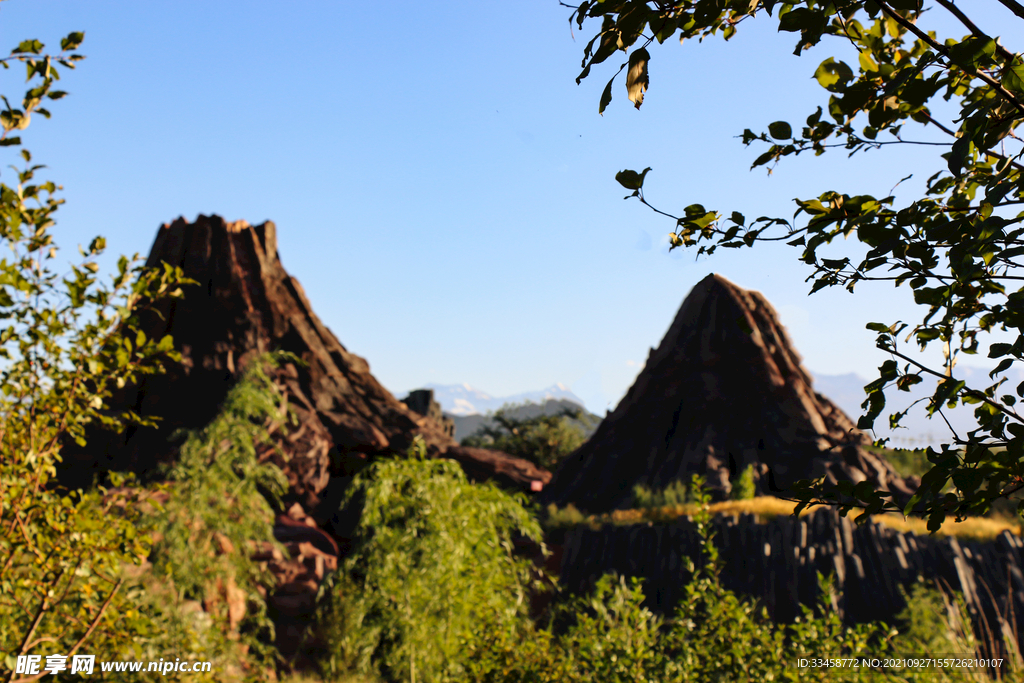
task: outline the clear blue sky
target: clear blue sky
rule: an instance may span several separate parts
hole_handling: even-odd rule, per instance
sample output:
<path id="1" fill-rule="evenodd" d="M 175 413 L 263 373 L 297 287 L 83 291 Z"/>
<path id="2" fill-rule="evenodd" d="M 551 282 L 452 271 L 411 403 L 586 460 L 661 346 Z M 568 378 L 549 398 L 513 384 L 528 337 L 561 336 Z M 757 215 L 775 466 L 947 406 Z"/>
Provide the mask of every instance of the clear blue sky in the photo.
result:
<path id="1" fill-rule="evenodd" d="M 833 189 L 883 195 L 908 172 L 917 175 L 903 186 L 913 192 L 940 165 L 935 148 L 887 151 L 849 160 L 842 153 L 786 162 L 771 176 L 747 169 L 758 152 L 734 138 L 747 126 L 759 130 L 778 118 L 800 123 L 825 97 L 810 75 L 833 48 L 821 45 L 802 59 L 792 56 L 793 34 L 775 34 L 769 22 L 751 22 L 731 43 L 667 44 L 652 51 L 651 87 L 641 112 L 630 106 L 621 82 L 604 117 L 597 115 L 598 96 L 620 59 L 575 85 L 586 34 L 571 36 L 567 10 L 554 0 L 367 3 L 347 2 L 8 0 L 0 4 L 0 50 L 33 36 L 53 45 L 70 30 L 85 30 L 84 63 L 60 83 L 72 95 L 52 106 L 53 120 L 36 120 L 23 139 L 65 191 L 56 234 L 65 251 L 102 233 L 115 253 L 147 252 L 161 222 L 215 212 L 230 220 L 276 221 L 283 264 L 303 285 L 317 313 L 348 349 L 367 358 L 377 379 L 398 395 L 426 383 L 467 383 L 499 396 L 565 383 L 601 414 L 623 395 L 692 286 L 712 271 L 765 294 L 776 307 L 812 373 L 871 375 L 883 359 L 864 323 L 918 319 L 908 288 L 866 287 L 855 296 L 832 290 L 807 297 L 809 270 L 787 246 L 730 252 L 696 260 L 691 252 L 667 252 L 668 223 L 624 196 L 613 175 L 624 168 L 654 167 L 647 184 L 648 199 L 672 212 L 696 201 L 710 208 L 759 215 L 793 215 L 792 199 Z M 20 70 L 0 74 L 0 92 L 20 98 Z"/>

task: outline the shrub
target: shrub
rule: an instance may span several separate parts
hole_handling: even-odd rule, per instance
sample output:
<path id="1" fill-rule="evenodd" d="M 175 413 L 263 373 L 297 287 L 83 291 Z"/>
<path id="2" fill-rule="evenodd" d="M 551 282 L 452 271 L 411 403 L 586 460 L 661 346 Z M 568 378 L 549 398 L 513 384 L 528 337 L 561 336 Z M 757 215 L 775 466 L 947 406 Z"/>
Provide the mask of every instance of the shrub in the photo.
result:
<path id="1" fill-rule="evenodd" d="M 659 633 L 662 620 L 642 606 L 644 598 L 639 581 L 610 574 L 599 579 L 590 595 L 565 601 L 554 608 L 555 620 L 568 624 L 558 635 L 552 628 L 538 628 L 524 619 L 510 628 L 496 628 L 485 622 L 479 636 L 466 641 L 469 663 L 466 678 L 476 683 L 588 683 L 595 680 L 604 683 L 627 683 L 665 680 L 662 675 L 674 667 L 664 656 Z"/>
<path id="2" fill-rule="evenodd" d="M 637 484 L 633 489 L 633 501 L 635 508 L 642 509 L 682 506 L 687 502 L 687 487 L 682 481 L 677 479 L 669 483 L 665 488 L 658 490 L 653 490 L 642 484 Z"/>
<path id="3" fill-rule="evenodd" d="M 524 506 L 525 498 L 503 492 L 492 484 L 470 484 L 459 466 L 451 460 L 424 460 L 423 442 L 418 442 L 410 459 L 379 459 L 355 476 L 343 501 L 340 516 L 355 519 L 352 550 L 337 573 L 327 578 L 320 594 L 319 627 L 328 646 L 322 666 L 330 676 L 355 672 L 391 680 L 439 681 L 462 673 L 466 656 L 461 643 L 478 629 L 485 618 L 496 628 L 510 628 L 525 616 L 533 578 L 529 562 L 514 556 L 512 540 L 519 533 L 539 543 L 540 527 Z"/>
<path id="4" fill-rule="evenodd" d="M 288 486 L 286 477 L 275 465 L 258 461 L 257 446 L 269 442 L 269 432 L 287 420 L 287 410 L 267 372 L 290 354 L 266 354 L 251 363 L 238 383 L 230 389 L 218 414 L 205 428 L 186 434 L 176 462 L 166 470 L 171 482 L 166 488 L 170 496 L 154 523 L 160 540 L 155 546 L 152 558 L 156 573 L 145 583 L 145 591 L 165 592 L 158 579 L 163 578 L 171 590 L 171 609 L 164 609 L 164 618 L 180 627 L 180 612 L 187 601 L 201 602 L 214 628 L 205 633 L 204 658 L 217 660 L 218 669 L 254 667 L 261 670 L 274 666 L 276 652 L 272 646 L 274 626 L 267 615 L 264 593 L 273 587 L 273 577 L 250 558 L 252 542 L 274 542 L 273 512 L 266 496 L 279 503 Z M 250 655 L 243 663 L 241 652 Z"/>
<path id="5" fill-rule="evenodd" d="M 731 496 L 734 500 L 751 500 L 755 498 L 756 494 L 756 487 L 754 477 L 754 469 L 753 465 L 748 465 L 739 475 L 733 485 Z"/>
<path id="6" fill-rule="evenodd" d="M 470 653 L 469 680 L 479 683 L 617 681 L 657 681 L 661 683 L 716 681 L 917 681 L 968 680 L 961 672 L 901 672 L 897 678 L 870 668 L 796 668 L 798 657 L 883 656 L 909 652 L 919 631 L 913 631 L 903 640 L 884 624 L 864 624 L 847 628 L 831 607 L 832 584 L 820 576 L 821 592 L 816 614 L 807 608 L 793 625 L 774 625 L 764 608 L 725 589 L 718 578 L 719 564 L 710 523 L 710 497 L 697 477 L 689 488 L 696 510 L 694 521 L 701 539 L 702 557 L 690 562 L 691 580 L 673 618 L 663 621 L 645 610 L 639 582 L 610 576 L 600 579 L 589 597 L 565 601 L 553 609 L 554 617 L 546 628 L 520 622 L 515 628 L 486 629 L 478 639 L 466 641 Z"/>

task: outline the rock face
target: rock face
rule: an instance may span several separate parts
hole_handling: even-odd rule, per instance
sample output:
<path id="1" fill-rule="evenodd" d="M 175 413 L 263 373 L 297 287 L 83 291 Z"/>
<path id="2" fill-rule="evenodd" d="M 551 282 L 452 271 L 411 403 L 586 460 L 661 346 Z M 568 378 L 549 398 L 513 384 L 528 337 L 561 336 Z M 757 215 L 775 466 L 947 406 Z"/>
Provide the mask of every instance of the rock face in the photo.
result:
<path id="1" fill-rule="evenodd" d="M 919 482 L 901 478 L 886 460 L 865 450 L 869 440 L 841 410 L 817 392 L 770 304 L 761 294 L 742 289 L 714 273 L 700 282 L 685 300 L 659 347 L 651 352 L 645 367 L 613 413 L 606 417 L 592 438 L 564 461 L 543 496 L 545 502 L 570 503 L 591 512 L 629 506 L 634 484 L 660 489 L 676 479 L 688 480 L 693 473 L 703 474 L 712 490 L 724 495 L 731 490 L 731 481 L 750 464 L 755 467 L 759 492 L 768 492 L 772 486 L 782 489 L 801 479 L 825 476 L 829 482 L 867 480 L 880 487 L 909 497 Z"/>
<path id="2" fill-rule="evenodd" d="M 93 469 L 129 469 L 144 473 L 175 456 L 176 446 L 167 439 L 177 428 L 201 428 L 215 415 L 229 387 L 249 360 L 271 350 L 289 351 L 304 362 L 285 364 L 273 377 L 286 396 L 299 422 L 276 444 L 284 453 L 264 453 L 283 469 L 290 482 L 289 503 L 298 502 L 315 517 L 324 497 L 337 496 L 337 491 L 325 491 L 334 476 L 340 480 L 350 475 L 359 463 L 385 453 L 406 450 L 417 436 L 423 439 L 430 455 L 440 456 L 456 444 L 447 429 L 432 418 L 418 414 L 396 398 L 375 379 L 364 359 L 348 351 L 312 310 L 300 284 L 284 270 L 277 253 L 276 230 L 272 221 L 254 227 L 244 221 L 230 223 L 217 216 L 200 216 L 192 224 L 181 218 L 160 228 L 146 265 L 158 266 L 163 262 L 183 268 L 184 275 L 199 283 L 185 288 L 185 297 L 172 302 L 142 323 L 149 339 L 171 334 L 183 360 L 163 375 L 149 376 L 110 401 L 113 406 L 128 407 L 142 415 L 162 417 L 159 428 L 134 429 L 118 436 L 94 435 L 85 452 L 71 453 L 66 465 L 81 476 Z M 516 484 L 530 491 L 530 478 Z M 512 457 L 499 453 L 491 459 L 508 460 Z"/>
<path id="3" fill-rule="evenodd" d="M 455 423 L 451 418 L 444 415 L 441 407 L 434 397 L 434 391 L 430 389 L 418 389 L 410 392 L 402 402 L 414 412 L 419 415 L 427 417 L 435 421 L 449 437 L 455 438 Z"/>

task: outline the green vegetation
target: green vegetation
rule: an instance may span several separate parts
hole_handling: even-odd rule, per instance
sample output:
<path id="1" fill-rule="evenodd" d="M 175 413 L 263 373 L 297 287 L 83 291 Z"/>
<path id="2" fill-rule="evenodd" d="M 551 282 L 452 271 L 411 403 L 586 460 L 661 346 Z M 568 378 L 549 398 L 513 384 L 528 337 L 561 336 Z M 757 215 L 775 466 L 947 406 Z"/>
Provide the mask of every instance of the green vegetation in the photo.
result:
<path id="1" fill-rule="evenodd" d="M 134 493 L 125 495 L 119 506 L 103 487 L 88 491 L 63 491 L 54 482 L 62 444 L 73 441 L 83 446 L 87 427 L 121 428 L 147 422 L 130 413 L 108 411 L 106 403 L 113 391 L 163 368 L 163 363 L 177 358 L 170 338 L 148 339 L 138 327 L 138 315 L 156 302 L 180 294 L 181 272 L 168 267 L 143 272 L 134 260 L 122 257 L 109 286 L 99 283 L 97 262 L 106 242 L 97 236 L 72 264 L 60 264 L 51 231 L 60 201 L 54 182 L 37 182 L 30 152 L 21 149 L 22 170 L 15 169 L 16 186 L 0 183 L 0 241 L 7 255 L 0 263 L 0 359 L 0 556 L 0 666 L 12 677 L 17 656 L 42 648 L 68 655 L 87 652 L 102 655 L 131 650 L 137 634 L 150 630 L 149 617 L 139 611 L 125 589 L 124 568 L 142 564 L 151 547 Z M 72 68 L 82 58 L 76 51 L 84 34 L 75 32 L 62 39 L 60 53 L 48 54 L 38 40 L 25 40 L 0 62 L 5 69 L 15 63 L 26 66 L 28 89 L 18 110 L 5 99 L 0 115 L 0 147 L 16 148 L 22 143 L 16 133 L 27 128 L 33 114 L 50 116 L 42 104 L 66 94 L 53 88 L 62 70 Z M 116 487 L 130 482 L 115 474 L 108 482 Z"/>
<path id="2" fill-rule="evenodd" d="M 261 493 L 285 491 L 281 472 L 256 461 L 254 445 L 266 435 L 266 420 L 281 420 L 278 396 L 259 361 L 250 368 L 245 379 L 229 393 L 221 415 L 204 430 L 186 436 L 179 461 L 168 473 L 172 484 L 144 491 L 131 476 L 115 473 L 89 490 L 69 491 L 58 486 L 56 471 L 63 445 L 73 441 L 84 447 L 87 430 L 154 424 L 128 411 L 113 411 L 107 403 L 113 393 L 180 359 L 170 338 L 150 339 L 140 330 L 139 317 L 156 304 L 182 295 L 180 287 L 189 283 L 176 268 L 142 270 L 138 257 L 121 259 L 109 285 L 101 284 L 97 262 L 106 247 L 101 236 L 79 251 L 80 262 L 62 265 L 51 231 L 60 204 L 55 183 L 38 181 L 30 152 L 21 149 L 22 170 L 14 169 L 17 185 L 0 184 L 0 242 L 9 254 L 0 264 L 0 358 L 0 556 L 0 666 L 4 680 L 14 681 L 17 656 L 41 653 L 67 655 L 93 654 L 98 661 L 123 658 L 157 660 L 171 653 L 214 661 L 211 674 L 136 674 L 140 680 L 256 680 L 275 664 L 270 641 L 272 630 L 259 589 L 268 582 L 248 558 L 248 543 L 271 539 L 269 505 Z M 71 69 L 83 58 L 76 51 L 85 36 L 76 32 L 62 39 L 60 53 L 48 55 L 39 40 L 23 41 L 0 65 L 26 65 L 29 87 L 18 110 L 4 100 L 0 146 L 16 149 L 33 113 L 49 116 L 42 102 L 64 97 L 54 86 L 62 69 Z"/>
<path id="3" fill-rule="evenodd" d="M 642 484 L 635 485 L 632 492 L 633 509 L 647 510 L 661 508 L 683 506 L 692 501 L 688 499 L 686 486 L 681 479 L 676 479 L 663 488 L 654 490 Z M 748 465 L 736 478 L 733 483 L 730 498 L 734 500 L 753 500 L 756 494 L 756 487 L 754 479 L 754 469 L 752 465 Z"/>
<path id="4" fill-rule="evenodd" d="M 554 415 L 541 415 L 525 418 L 516 418 L 510 414 L 517 406 L 506 406 L 494 412 L 491 417 L 497 426 L 486 425 L 461 441 L 462 446 L 492 448 L 525 459 L 541 467 L 553 471 L 562 459 L 583 445 L 587 438 L 585 430 L 592 418 L 582 409 L 567 408 Z"/>
<path id="5" fill-rule="evenodd" d="M 653 490 L 642 484 L 636 484 L 632 490 L 634 506 L 639 509 L 645 509 L 660 508 L 668 506 L 683 506 L 687 501 L 687 486 L 679 479 L 670 482 L 664 489 Z"/>
<path id="6" fill-rule="evenodd" d="M 0 264 L 0 387 L 0 667 L 12 682 L 17 655 L 30 653 L 93 654 L 99 659 L 154 659 L 180 653 L 214 661 L 212 674 L 137 675 L 140 680 L 253 680 L 274 678 L 275 653 L 264 599 L 269 577 L 248 558 L 251 542 L 271 542 L 272 505 L 286 488 L 281 472 L 257 458 L 257 447 L 288 418 L 264 362 L 255 362 L 228 395 L 219 416 L 204 429 L 184 436 L 179 460 L 167 471 L 169 483 L 147 491 L 117 472 L 90 490 L 66 491 L 54 479 L 63 443 L 83 444 L 88 428 L 152 424 L 129 412 L 116 413 L 106 404 L 114 392 L 178 359 L 170 339 L 149 340 L 139 328 L 139 315 L 157 302 L 180 295 L 181 273 L 170 267 L 147 272 L 123 258 L 109 288 L 98 284 L 96 259 L 105 247 L 97 237 L 64 277 L 54 271 L 58 251 L 50 233 L 59 204 L 54 183 L 37 183 L 31 155 L 24 150 L 16 188 L 0 183 L 0 240 L 10 253 Z M 640 583 L 617 576 L 601 577 L 588 596 L 555 599 L 542 613 L 530 615 L 531 601 L 551 584 L 516 548 L 516 540 L 542 541 L 541 529 L 520 497 L 467 481 L 461 469 L 447 460 L 426 460 L 422 441 L 404 458 L 376 460 L 353 478 L 340 512 L 352 525 L 353 549 L 323 587 L 317 607 L 325 673 L 337 681 L 469 682 L 782 680 L 875 681 L 885 677 L 871 669 L 794 670 L 800 655 L 971 651 L 979 641 L 948 597 L 916 588 L 901 619 L 902 634 L 876 623 L 847 629 L 831 609 L 826 580 L 818 608 L 788 627 L 771 624 L 760 607 L 722 588 L 709 516 L 715 511 L 700 481 L 634 492 L 641 510 L 616 512 L 648 520 L 693 513 L 705 552 L 677 612 L 664 620 L 646 609 Z M 47 56 L 39 41 L 25 41 L 0 65 L 25 64 L 30 87 L 17 110 L 4 100 L 0 146 L 16 148 L 32 114 L 49 115 L 40 105 L 64 94 L 52 89 L 60 69 L 73 68 L 83 35 L 73 32 L 62 41 L 60 54 Z M 562 414 L 556 421 L 502 422 L 501 448 L 549 467 L 577 446 Z M 953 183 L 991 180 L 981 149 L 991 157 L 991 140 L 977 137 L 995 103 L 980 99 L 967 142 L 953 148 Z M 985 496 L 963 478 L 971 469 L 930 451 L 927 461 L 940 471 L 928 486 L 952 478 L 960 488 L 959 513 Z M 752 469 L 738 476 L 732 510 L 768 504 L 752 496 Z M 804 24 L 820 7 L 780 6 L 786 29 L 810 30 Z M 646 57 L 631 58 L 630 93 L 637 103 Z M 875 64 L 881 80 L 891 79 L 871 56 L 889 44 L 875 34 L 861 68 Z M 575 509 L 551 510 L 549 522 L 592 522 Z M 1012 95 L 1018 89 L 1017 62 L 1008 62 L 1001 81 Z M 1008 426 L 1007 471 L 1016 471 L 1017 431 Z M 852 77 L 836 65 L 827 69 L 840 95 Z M 905 680 L 967 680 L 958 672 L 904 676 Z M 1002 53 L 979 48 L 970 58 L 982 68 Z M 954 71 L 963 52 L 955 44 L 938 74 Z M 1011 171 L 985 186 L 992 207 Z M 996 401 L 947 387 L 950 393 L 991 408 Z M 902 35 L 901 10 L 883 25 L 894 38 Z M 986 223 L 991 244 L 1004 244 L 1003 225 Z M 969 196 L 957 212 L 977 217 Z M 949 339 L 949 312 L 936 338 Z M 607 2 L 603 11 L 615 14 L 625 3 Z M 924 53 L 911 53 L 900 62 L 920 63 Z M 983 251 L 985 268 L 1002 258 Z M 694 32 L 691 24 L 677 23 L 668 29 Z M 773 123 L 772 136 L 783 136 L 787 129 Z M 994 354 L 1017 358 L 1019 347 Z M 978 281 L 957 271 L 957 283 Z M 936 220 L 925 205 L 920 221 Z M 982 270 L 981 281 L 991 283 L 992 270 Z M 620 30 L 621 15 L 604 30 Z M 577 12 L 599 14 L 586 3 Z"/>
<path id="7" fill-rule="evenodd" d="M 795 680 L 816 681 L 960 681 L 977 679 L 960 671 L 906 673 L 895 679 L 878 670 L 862 668 L 796 670 L 795 664 L 799 657 L 818 656 L 837 657 L 869 652 L 879 656 L 916 652 L 971 652 L 971 644 L 959 638 L 935 606 L 936 592 L 916 589 L 903 617 L 913 619 L 924 616 L 923 625 L 901 634 L 882 623 L 845 627 L 831 606 L 832 585 L 823 579 L 817 613 L 807 610 L 792 626 L 773 625 L 763 608 L 724 589 L 719 581 L 717 552 L 710 523 L 710 499 L 699 479 L 689 487 L 696 506 L 695 522 L 703 542 L 702 563 L 689 568 L 695 574 L 677 611 L 665 621 L 645 609 L 640 584 L 611 575 L 599 579 L 591 595 L 555 604 L 548 626 L 524 621 L 516 630 L 491 630 L 465 645 L 471 654 L 470 679 L 475 682 L 650 681 L 654 682 Z"/>
<path id="8" fill-rule="evenodd" d="M 540 543 L 541 529 L 524 506 L 525 498 L 506 493 L 492 484 L 470 484 L 459 466 L 450 460 L 424 460 L 425 447 L 420 441 L 409 459 L 379 459 L 357 474 L 343 501 L 342 515 L 354 521 L 353 547 L 339 572 L 325 582 L 320 611 L 321 632 L 328 645 L 323 667 L 332 675 L 356 673 L 392 680 L 444 681 L 462 675 L 467 664 L 463 642 L 486 623 L 496 629 L 509 629 L 526 617 L 529 592 L 537 584 L 529 562 L 514 555 L 512 541 L 518 534 Z"/>
<path id="9" fill-rule="evenodd" d="M 751 500 L 755 498 L 756 494 L 756 487 L 754 477 L 754 468 L 752 464 L 743 469 L 733 483 L 733 487 L 731 493 L 731 498 L 735 500 Z"/>
<path id="10" fill-rule="evenodd" d="M 927 458 L 927 449 L 919 449 L 889 448 L 883 446 L 874 445 L 866 447 L 868 450 L 884 457 L 902 477 L 921 476 L 927 472 L 931 466 Z"/>
<path id="11" fill-rule="evenodd" d="M 171 483 L 163 487 L 170 495 L 160 514 L 155 517 L 159 542 L 155 544 L 151 557 L 155 571 L 146 590 L 158 590 L 161 579 L 173 590 L 179 614 L 188 600 L 202 603 L 211 622 L 203 649 L 193 650 L 219 662 L 218 670 L 252 668 L 252 677 L 276 666 L 276 651 L 272 648 L 273 625 L 266 613 L 265 591 L 273 588 L 273 577 L 249 558 L 253 543 L 276 543 L 272 534 L 273 514 L 267 495 L 280 507 L 279 497 L 287 491 L 287 480 L 275 465 L 258 461 L 256 446 L 269 443 L 269 432 L 286 424 L 289 416 L 267 371 L 288 356 L 275 353 L 255 360 L 247 368 L 241 380 L 229 391 L 216 418 L 203 429 L 186 435 L 178 460 L 167 471 Z"/>
<path id="12" fill-rule="evenodd" d="M 978 428 L 956 436 L 939 450 L 930 449 L 922 488 L 903 506 L 865 483 L 826 489 L 823 480 L 805 483 L 798 494 L 805 505 L 817 501 L 875 512 L 920 510 L 936 530 L 946 516 L 984 515 L 995 501 L 1021 489 L 1024 472 L 1024 418 L 1015 406 L 1024 393 L 1024 385 L 1002 387 L 1008 370 L 1024 359 L 1024 317 L 1019 315 L 1021 253 L 1024 248 L 1024 213 L 1016 213 L 1024 198 L 1024 167 L 1019 129 L 1024 120 L 1024 60 L 987 31 L 1000 30 L 1009 38 L 1021 35 L 1024 7 L 1016 0 L 998 0 L 1006 14 L 1000 26 L 987 26 L 965 13 L 979 11 L 980 2 L 966 10 L 948 0 L 889 0 L 709 2 L 705 0 L 617 0 L 587 1 L 572 10 L 571 21 L 594 28 L 585 48 L 579 82 L 619 51 L 629 55 L 601 94 L 599 112 L 611 103 L 614 80 L 624 69 L 628 98 L 640 109 L 650 84 L 650 48 L 677 36 L 681 42 L 730 38 L 752 22 L 773 22 L 780 31 L 796 34 L 795 56 L 835 49 L 834 53 L 808 69 L 824 90 L 821 105 L 796 127 L 785 120 L 768 123 L 764 132 L 742 131 L 742 143 L 765 148 L 752 164 L 773 171 L 784 158 L 839 149 L 849 154 L 889 148 L 878 172 L 890 174 L 894 187 L 910 177 L 893 154 L 916 145 L 935 146 L 934 169 L 921 194 L 908 200 L 835 190 L 797 200 L 793 218 L 764 216 L 751 221 L 739 212 L 720 213 L 695 202 L 676 214 L 652 206 L 643 192 L 648 170 L 622 170 L 615 178 L 642 203 L 673 221 L 671 244 L 711 255 L 717 248 L 742 248 L 780 240 L 799 250 L 799 260 L 810 267 L 811 292 L 840 285 L 852 293 L 859 284 L 877 280 L 908 286 L 922 313 L 917 322 L 869 322 L 886 357 L 868 391 L 859 427 L 870 428 L 886 407 L 885 390 L 907 390 L 929 375 L 940 379 L 926 408 L 931 416 L 957 404 L 972 405 Z M 990 343 L 986 355 L 998 362 L 988 386 L 969 386 L 957 376 L 956 359 L 982 351 L 986 332 L 1009 331 L 1012 343 Z M 913 339 L 922 350 L 936 344 L 944 351 L 945 362 L 932 364 L 908 355 L 900 345 Z M 940 17 L 964 34 L 939 36 L 932 29 Z M 906 412 L 889 415 L 890 424 L 898 425 Z"/>

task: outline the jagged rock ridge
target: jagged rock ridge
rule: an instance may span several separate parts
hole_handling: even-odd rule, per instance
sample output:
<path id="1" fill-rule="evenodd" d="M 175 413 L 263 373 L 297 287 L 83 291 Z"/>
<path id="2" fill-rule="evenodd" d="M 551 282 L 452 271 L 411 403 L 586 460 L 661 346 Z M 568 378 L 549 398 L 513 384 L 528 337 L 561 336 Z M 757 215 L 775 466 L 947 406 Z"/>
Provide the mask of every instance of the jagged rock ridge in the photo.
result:
<path id="1" fill-rule="evenodd" d="M 143 323 L 149 339 L 171 334 L 183 360 L 165 374 L 146 377 L 139 386 L 128 388 L 110 402 L 116 407 L 129 407 L 142 415 L 161 417 L 160 427 L 133 430 L 113 437 L 93 435 L 85 452 L 72 456 L 69 468 L 128 469 L 144 472 L 174 457 L 176 446 L 167 439 L 178 428 L 200 428 L 213 417 L 231 384 L 251 359 L 272 349 L 294 353 L 303 363 L 287 363 L 275 374 L 299 422 L 276 445 L 283 451 L 264 454 L 281 466 L 290 482 L 289 503 L 298 502 L 322 521 L 330 512 L 328 484 L 351 473 L 353 465 L 384 453 L 406 450 L 416 436 L 423 439 L 431 455 L 473 458 L 458 447 L 447 428 L 428 416 L 418 414 L 388 392 L 371 374 L 367 361 L 348 351 L 314 313 L 300 284 L 285 271 L 278 256 L 275 225 L 269 221 L 255 227 L 244 221 L 227 222 L 218 216 L 199 216 L 192 224 L 181 218 L 160 227 L 146 265 L 157 266 L 164 262 L 177 266 L 199 285 L 186 287 L 184 298 L 169 303 Z M 550 480 L 550 473 L 517 463 L 497 478 L 528 490 Z M 512 456 L 496 454 L 498 461 Z"/>
<path id="2" fill-rule="evenodd" d="M 901 478 L 885 459 L 866 450 L 869 440 L 838 407 L 812 389 L 812 382 L 770 304 L 760 293 L 743 290 L 719 275 L 711 274 L 691 291 L 658 348 L 652 350 L 643 371 L 614 411 L 602 423 L 593 437 L 563 462 L 543 496 L 547 503 L 573 504 L 590 512 L 628 506 L 634 484 L 658 488 L 696 473 L 704 475 L 712 489 L 724 494 L 731 490 L 731 481 L 748 465 L 754 465 L 760 492 L 768 492 L 770 484 L 783 490 L 797 480 L 825 476 L 829 482 L 867 480 L 880 487 L 909 497 L 918 482 Z"/>

